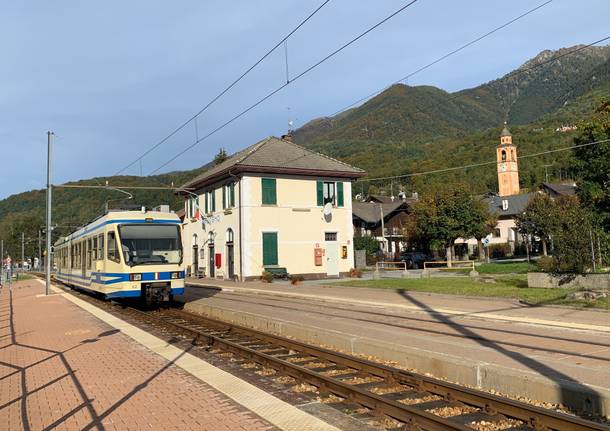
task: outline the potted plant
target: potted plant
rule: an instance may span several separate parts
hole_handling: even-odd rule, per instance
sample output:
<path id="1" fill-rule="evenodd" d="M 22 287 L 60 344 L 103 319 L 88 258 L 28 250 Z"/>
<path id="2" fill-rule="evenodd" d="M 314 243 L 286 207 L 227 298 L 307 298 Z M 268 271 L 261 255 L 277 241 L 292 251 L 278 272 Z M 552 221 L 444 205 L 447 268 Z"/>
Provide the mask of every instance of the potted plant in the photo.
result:
<path id="1" fill-rule="evenodd" d="M 301 284 L 304 279 L 305 278 L 301 275 L 292 275 L 290 278 L 291 284 L 295 286 Z"/>

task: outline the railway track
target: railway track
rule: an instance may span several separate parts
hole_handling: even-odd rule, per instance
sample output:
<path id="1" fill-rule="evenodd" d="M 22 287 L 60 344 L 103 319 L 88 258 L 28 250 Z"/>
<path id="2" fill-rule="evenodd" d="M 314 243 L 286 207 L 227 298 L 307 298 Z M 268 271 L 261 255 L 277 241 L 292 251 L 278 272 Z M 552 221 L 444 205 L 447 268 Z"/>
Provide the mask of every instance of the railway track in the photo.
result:
<path id="1" fill-rule="evenodd" d="M 249 361 L 316 388 L 321 397 L 333 396 L 345 402 L 364 407 L 374 415 L 392 419 L 390 428 L 409 430 L 567 430 L 610 430 L 608 426 L 556 411 L 542 408 L 496 395 L 425 376 L 305 343 L 175 309 L 144 311 L 130 307 L 119 310 L 106 302 L 67 289 L 66 291 L 103 308 L 112 308 L 114 312 L 124 313 L 155 327 L 189 337 L 194 344 L 204 345 L 240 356 Z"/>

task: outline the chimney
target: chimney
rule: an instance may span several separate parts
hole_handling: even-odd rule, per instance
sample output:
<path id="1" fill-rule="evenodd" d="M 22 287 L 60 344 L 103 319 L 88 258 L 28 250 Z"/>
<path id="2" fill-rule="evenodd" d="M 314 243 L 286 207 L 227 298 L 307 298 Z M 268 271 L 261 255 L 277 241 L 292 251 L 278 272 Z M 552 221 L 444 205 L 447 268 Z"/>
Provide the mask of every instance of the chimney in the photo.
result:
<path id="1" fill-rule="evenodd" d="M 281 139 L 286 141 L 289 142 L 293 142 L 293 134 L 290 132 L 286 134 L 281 136 Z"/>

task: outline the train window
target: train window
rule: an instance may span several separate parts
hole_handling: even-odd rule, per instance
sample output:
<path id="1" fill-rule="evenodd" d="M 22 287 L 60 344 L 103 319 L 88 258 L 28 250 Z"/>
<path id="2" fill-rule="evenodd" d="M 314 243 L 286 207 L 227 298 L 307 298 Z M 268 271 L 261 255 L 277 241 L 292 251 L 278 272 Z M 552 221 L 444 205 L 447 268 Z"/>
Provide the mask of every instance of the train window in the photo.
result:
<path id="1" fill-rule="evenodd" d="M 87 260 L 87 269 L 91 269 L 92 261 L 92 241 L 90 237 L 86 242 L 87 248 L 87 254 L 86 252 Z"/>
<path id="2" fill-rule="evenodd" d="M 107 243 L 107 256 L 109 260 L 112 260 L 116 262 L 119 262 L 120 260 L 117 248 L 115 233 L 113 232 L 108 232 Z"/>
<path id="3" fill-rule="evenodd" d="M 91 250 L 92 256 L 92 260 L 98 260 L 98 247 L 97 242 L 98 244 L 98 239 L 96 235 L 91 241 L 92 246 Z"/>
<path id="4" fill-rule="evenodd" d="M 98 236 L 98 255 L 100 260 L 104 259 L 104 236 L 103 234 Z"/>

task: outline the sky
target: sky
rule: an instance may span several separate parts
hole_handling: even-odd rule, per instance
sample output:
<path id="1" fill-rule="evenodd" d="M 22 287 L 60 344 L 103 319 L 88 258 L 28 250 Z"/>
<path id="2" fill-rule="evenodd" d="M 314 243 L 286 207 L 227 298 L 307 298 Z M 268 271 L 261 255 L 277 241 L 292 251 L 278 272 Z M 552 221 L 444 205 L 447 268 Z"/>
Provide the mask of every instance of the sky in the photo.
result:
<path id="1" fill-rule="evenodd" d="M 107 0 L 99 2 L 27 0 L 0 4 L 0 199 L 19 192 L 46 187 L 47 130 L 54 131 L 53 184 L 76 180 L 115 174 L 191 117 L 321 4 L 323 0 L 250 0 L 216 1 Z M 209 162 L 222 146 L 231 154 L 267 136 L 285 134 L 290 119 L 296 128 L 314 118 L 331 114 L 545 1 L 515 0 L 510 2 L 488 1 L 419 0 L 410 7 L 231 124 L 163 168 L 160 172 L 191 169 Z M 610 35 L 610 3 L 606 0 L 554 0 L 548 5 L 457 54 L 410 78 L 407 85 L 432 85 L 451 91 L 477 86 L 508 73 L 543 50 L 589 43 Z M 293 77 L 408 2 L 395 0 L 358 1 L 332 0 L 287 41 L 289 75 Z M 282 46 L 196 120 L 171 138 L 124 173 L 134 175 L 149 174 L 195 141 L 286 82 L 285 54 Z"/>

